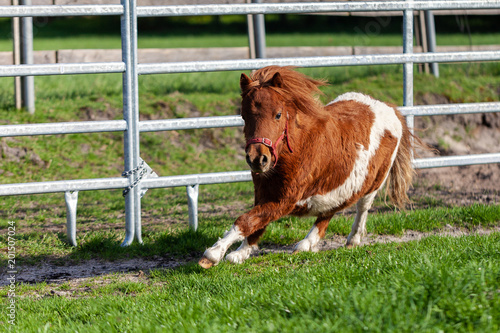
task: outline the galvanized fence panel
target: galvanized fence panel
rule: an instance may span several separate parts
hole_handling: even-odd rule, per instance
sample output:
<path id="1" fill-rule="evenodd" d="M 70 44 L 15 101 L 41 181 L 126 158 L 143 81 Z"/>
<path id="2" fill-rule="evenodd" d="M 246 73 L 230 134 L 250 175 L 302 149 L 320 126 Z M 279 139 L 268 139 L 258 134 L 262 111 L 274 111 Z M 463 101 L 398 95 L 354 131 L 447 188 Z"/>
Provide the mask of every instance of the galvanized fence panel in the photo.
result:
<path id="1" fill-rule="evenodd" d="M 30 65 L 12 65 L 0 66 L 0 77 L 18 76 L 117 73 L 123 74 L 123 120 L 68 122 L 61 123 L 6 125 L 0 126 L 0 137 L 106 132 L 124 132 L 124 170 L 123 177 L 55 181 L 0 185 L 0 196 L 64 192 L 68 211 L 67 226 L 70 243 L 76 246 L 76 208 L 78 191 L 113 189 L 126 189 L 125 224 L 126 233 L 123 245 L 129 245 L 135 238 L 141 243 L 141 197 L 146 189 L 186 186 L 189 201 L 190 225 L 195 229 L 197 225 L 196 205 L 199 185 L 247 181 L 251 180 L 250 171 L 236 171 L 164 177 L 157 177 L 140 157 L 139 137 L 141 132 L 145 132 L 239 126 L 244 125 L 240 116 L 231 116 L 139 121 L 138 89 L 138 76 L 150 74 L 250 70 L 270 65 L 292 65 L 304 67 L 404 64 L 404 106 L 400 108 L 412 126 L 414 116 L 488 112 L 500 112 L 500 102 L 418 106 L 413 106 L 413 64 L 418 63 L 461 62 L 470 61 L 500 61 L 500 51 L 423 53 L 413 54 L 413 10 L 463 9 L 500 9 L 500 1 L 487 0 L 459 1 L 377 1 L 355 2 L 289 3 L 270 3 L 202 5 L 154 6 L 136 7 L 135 0 L 122 0 L 122 5 L 60 5 L 38 6 L 0 6 L 0 17 L 121 15 L 122 62 Z M 397 54 L 315 57 L 297 57 L 273 59 L 246 59 L 149 64 L 137 64 L 137 17 L 215 15 L 308 13 L 335 12 L 356 12 L 360 11 L 403 11 L 403 54 Z M 500 162 L 500 153 L 415 159 L 414 163 L 417 168 L 427 168 Z"/>

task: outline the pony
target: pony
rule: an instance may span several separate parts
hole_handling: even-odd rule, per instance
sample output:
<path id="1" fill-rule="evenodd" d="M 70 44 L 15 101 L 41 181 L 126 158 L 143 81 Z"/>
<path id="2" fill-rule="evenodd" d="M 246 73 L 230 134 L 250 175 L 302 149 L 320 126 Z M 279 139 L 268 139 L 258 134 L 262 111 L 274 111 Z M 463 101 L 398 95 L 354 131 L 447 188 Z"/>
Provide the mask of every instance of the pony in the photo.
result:
<path id="1" fill-rule="evenodd" d="M 249 77 L 243 73 L 240 78 L 241 98 L 241 113 L 244 123 L 246 161 L 250 167 L 255 193 L 253 209 L 237 218 L 229 231 L 211 247 L 205 251 L 198 264 L 204 268 L 209 268 L 220 263 L 231 244 L 242 241 L 240 247 L 227 255 L 226 260 L 233 263 L 242 263 L 258 248 L 257 243 L 270 222 L 286 215 L 299 216 L 316 216 L 316 220 L 306 237 L 295 245 L 294 252 L 312 251 L 323 237 L 330 221 L 335 213 L 356 203 L 356 216 L 346 243 L 347 247 L 358 246 L 366 232 L 366 217 L 376 195 L 385 182 L 388 195 L 395 207 L 403 208 L 409 200 L 407 193 L 415 173 L 412 164 L 412 156 L 415 144 L 422 143 L 410 132 L 404 117 L 396 107 L 360 93 L 350 92 L 341 95 L 325 106 L 318 100 L 319 87 L 326 85 L 326 81 L 313 79 L 289 67 L 269 66 L 256 71 Z"/>

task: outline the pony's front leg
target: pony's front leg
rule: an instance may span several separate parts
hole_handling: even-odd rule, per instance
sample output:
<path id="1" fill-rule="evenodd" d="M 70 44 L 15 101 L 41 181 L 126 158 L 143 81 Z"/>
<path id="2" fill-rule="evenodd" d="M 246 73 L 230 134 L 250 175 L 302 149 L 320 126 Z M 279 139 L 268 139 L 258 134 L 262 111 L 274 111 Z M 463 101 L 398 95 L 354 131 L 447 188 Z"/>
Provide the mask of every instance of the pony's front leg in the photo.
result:
<path id="1" fill-rule="evenodd" d="M 268 203 L 254 207 L 250 212 L 241 216 L 237 219 L 232 227 L 224 236 L 210 248 L 206 250 L 203 256 L 199 261 L 199 265 L 206 269 L 218 264 L 223 259 L 224 255 L 230 246 L 236 242 L 246 240 L 235 252 L 237 253 L 228 255 L 228 260 L 235 263 L 240 263 L 247 259 L 256 247 L 256 243 L 264 231 L 266 226 L 272 221 L 291 211 L 291 207 L 288 211 L 276 204 Z"/>
<path id="2" fill-rule="evenodd" d="M 221 261 L 229 247 L 236 242 L 244 240 L 245 238 L 242 233 L 239 229 L 235 223 L 230 230 L 225 233 L 223 238 L 218 240 L 214 245 L 206 250 L 203 255 L 199 262 L 199 265 L 206 269 L 218 264 Z"/>

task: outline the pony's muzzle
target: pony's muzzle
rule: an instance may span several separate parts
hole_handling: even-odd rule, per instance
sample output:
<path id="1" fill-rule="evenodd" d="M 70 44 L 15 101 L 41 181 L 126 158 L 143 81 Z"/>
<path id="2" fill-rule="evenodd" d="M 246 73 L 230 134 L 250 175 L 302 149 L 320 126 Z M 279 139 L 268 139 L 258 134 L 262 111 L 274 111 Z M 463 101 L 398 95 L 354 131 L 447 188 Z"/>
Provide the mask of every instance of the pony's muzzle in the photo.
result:
<path id="1" fill-rule="evenodd" d="M 271 154 L 269 150 L 266 146 L 259 144 L 253 144 L 248 147 L 246 157 L 246 161 L 252 170 L 254 172 L 258 173 L 262 173 L 268 171 L 272 165 L 272 158 Z"/>

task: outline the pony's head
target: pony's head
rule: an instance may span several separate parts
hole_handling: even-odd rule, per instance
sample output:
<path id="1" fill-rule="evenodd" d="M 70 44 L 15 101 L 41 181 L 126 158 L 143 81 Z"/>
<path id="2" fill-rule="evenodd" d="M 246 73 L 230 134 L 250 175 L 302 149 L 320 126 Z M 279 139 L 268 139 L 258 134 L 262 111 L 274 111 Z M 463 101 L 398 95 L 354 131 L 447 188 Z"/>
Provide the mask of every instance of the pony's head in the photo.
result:
<path id="1" fill-rule="evenodd" d="M 311 79 L 287 67 L 269 66 L 254 72 L 251 78 L 244 74 L 241 75 L 240 82 L 242 101 L 241 115 L 245 122 L 244 133 L 247 141 L 246 148 L 246 160 L 253 172 L 258 173 L 265 173 L 276 165 L 280 156 L 285 149 L 293 153 L 291 135 L 298 112 L 307 113 L 315 112 L 319 106 L 318 100 L 311 95 L 315 92 L 319 92 L 318 86 L 326 83 Z"/>

